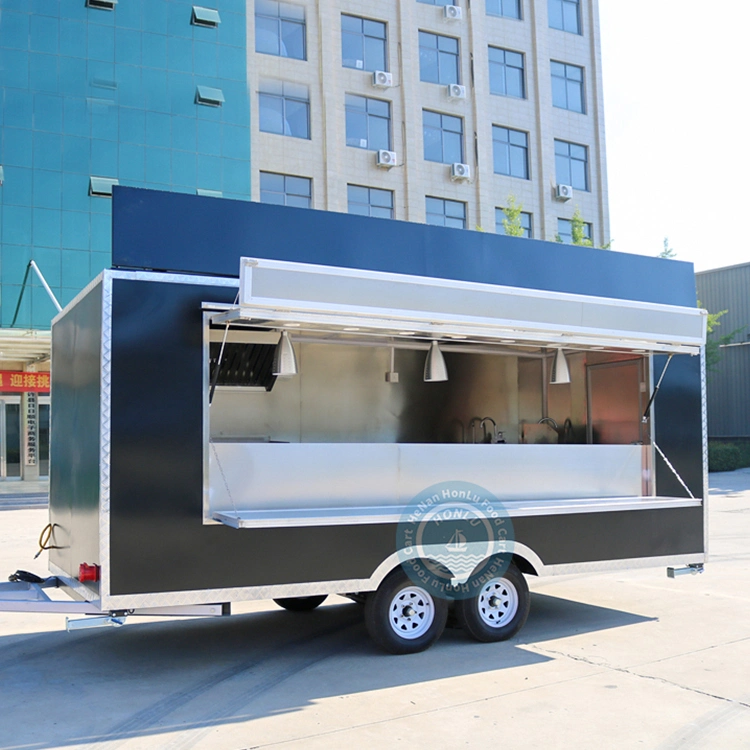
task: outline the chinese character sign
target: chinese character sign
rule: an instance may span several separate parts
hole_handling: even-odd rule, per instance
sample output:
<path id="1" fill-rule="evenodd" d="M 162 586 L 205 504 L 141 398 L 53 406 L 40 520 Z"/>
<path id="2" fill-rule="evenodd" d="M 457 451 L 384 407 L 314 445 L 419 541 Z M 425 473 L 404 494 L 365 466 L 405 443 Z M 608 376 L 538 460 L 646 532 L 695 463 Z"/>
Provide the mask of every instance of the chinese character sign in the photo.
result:
<path id="1" fill-rule="evenodd" d="M 0 393 L 48 393 L 50 390 L 50 374 L 47 372 L 27 372 L 5 371 L 0 371 Z"/>
<path id="2" fill-rule="evenodd" d="M 26 452 L 26 458 L 25 462 L 26 466 L 35 466 L 37 463 L 37 451 L 38 419 L 37 396 L 35 392 L 29 392 L 24 396 L 25 408 L 25 430 Z"/>

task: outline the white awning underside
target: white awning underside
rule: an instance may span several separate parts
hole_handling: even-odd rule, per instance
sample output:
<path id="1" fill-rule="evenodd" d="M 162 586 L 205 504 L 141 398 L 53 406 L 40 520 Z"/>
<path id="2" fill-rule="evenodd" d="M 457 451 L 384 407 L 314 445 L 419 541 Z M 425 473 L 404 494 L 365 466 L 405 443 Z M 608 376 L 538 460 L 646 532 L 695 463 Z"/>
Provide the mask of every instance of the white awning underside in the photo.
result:
<path id="1" fill-rule="evenodd" d="M 264 328 L 282 329 L 294 326 L 303 331 L 357 333 L 388 337 L 407 335 L 428 338 L 450 338 L 484 342 L 635 349 L 656 352 L 699 353 L 706 336 L 706 312 L 701 309 L 425 277 L 259 259 L 241 259 L 239 305 L 214 317 L 215 323 L 243 323 Z"/>

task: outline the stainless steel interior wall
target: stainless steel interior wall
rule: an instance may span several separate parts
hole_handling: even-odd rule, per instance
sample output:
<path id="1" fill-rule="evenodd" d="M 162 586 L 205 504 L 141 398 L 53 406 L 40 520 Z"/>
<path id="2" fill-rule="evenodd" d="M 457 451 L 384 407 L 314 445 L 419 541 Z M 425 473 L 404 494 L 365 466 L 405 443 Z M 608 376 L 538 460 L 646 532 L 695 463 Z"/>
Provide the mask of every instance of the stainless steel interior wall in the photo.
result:
<path id="1" fill-rule="evenodd" d="M 253 392 L 243 389 L 222 389 L 217 391 L 210 409 L 210 432 L 212 438 L 224 439 L 239 438 L 294 442 L 321 442 L 450 443 L 471 442 L 470 420 L 491 417 L 510 442 L 518 442 L 519 433 L 518 360 L 515 356 L 445 353 L 450 380 L 440 383 L 425 383 L 422 379 L 426 350 L 395 350 L 395 368 L 399 375 L 399 383 L 387 383 L 385 377 L 390 365 L 390 349 L 386 347 L 305 343 L 295 344 L 300 374 L 290 379 L 278 379 L 271 392 Z M 483 432 L 479 427 L 476 433 L 477 441 Z"/>

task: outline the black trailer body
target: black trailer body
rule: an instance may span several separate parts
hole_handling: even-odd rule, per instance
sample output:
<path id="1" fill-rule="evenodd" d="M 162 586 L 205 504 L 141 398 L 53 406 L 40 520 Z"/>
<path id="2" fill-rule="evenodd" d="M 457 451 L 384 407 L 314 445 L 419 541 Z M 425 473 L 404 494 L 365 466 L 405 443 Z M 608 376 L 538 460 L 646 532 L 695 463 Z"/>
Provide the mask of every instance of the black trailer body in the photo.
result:
<path id="1" fill-rule="evenodd" d="M 706 447 L 702 342 L 705 321 L 689 309 L 696 305 L 692 267 L 687 264 L 542 242 L 344 215 L 115 187 L 113 214 L 113 270 L 102 273 L 53 323 L 50 522 L 54 524 L 50 568 L 74 594 L 106 612 L 245 600 L 373 591 L 405 561 L 400 531 L 409 503 L 404 491 L 425 489 L 451 478 L 489 487 L 512 522 L 512 545 L 503 549 L 520 571 L 539 575 L 657 564 L 702 564 L 705 558 Z M 284 290 L 308 271 L 283 315 L 268 302 L 265 317 L 245 306 L 238 274 L 242 257 L 249 278 L 278 280 Z M 536 328 L 472 317 L 482 294 L 500 291 L 527 307 Z M 631 315 L 638 337 L 591 319 L 586 333 L 543 322 L 575 303 L 590 317 Z M 291 333 L 301 370 L 297 379 L 275 378 L 271 361 L 283 330 Z M 438 339 L 451 374 L 448 382 L 423 382 L 422 364 L 432 341 Z M 570 359 L 570 384 L 548 385 L 557 350 Z M 360 311 L 359 285 L 387 298 L 377 313 Z M 435 335 L 382 315 L 397 306 L 410 306 L 411 323 L 435 326 Z M 454 293 L 460 310 L 436 315 L 435 304 Z M 97 565 L 99 581 L 79 582 L 79 565 Z M 661 386 L 645 421 L 641 414 L 663 371 Z M 654 329 L 648 342 L 640 333 L 662 320 L 672 339 Z M 418 467 L 408 481 L 388 479 L 409 465 Z M 245 363 L 234 374 L 218 353 Z M 320 318 L 329 294 L 343 298 Z"/>

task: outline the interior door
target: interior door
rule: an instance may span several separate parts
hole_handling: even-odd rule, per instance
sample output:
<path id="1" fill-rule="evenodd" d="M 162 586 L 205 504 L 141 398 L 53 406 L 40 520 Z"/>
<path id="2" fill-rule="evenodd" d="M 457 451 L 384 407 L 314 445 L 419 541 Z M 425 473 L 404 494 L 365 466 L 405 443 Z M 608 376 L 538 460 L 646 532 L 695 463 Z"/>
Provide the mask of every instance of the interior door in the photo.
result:
<path id="1" fill-rule="evenodd" d="M 587 366 L 588 408 L 588 442 L 595 444 L 620 444 L 643 443 L 645 436 L 642 416 L 645 405 L 644 401 L 645 391 L 643 374 L 644 370 L 644 361 L 640 359 Z"/>

